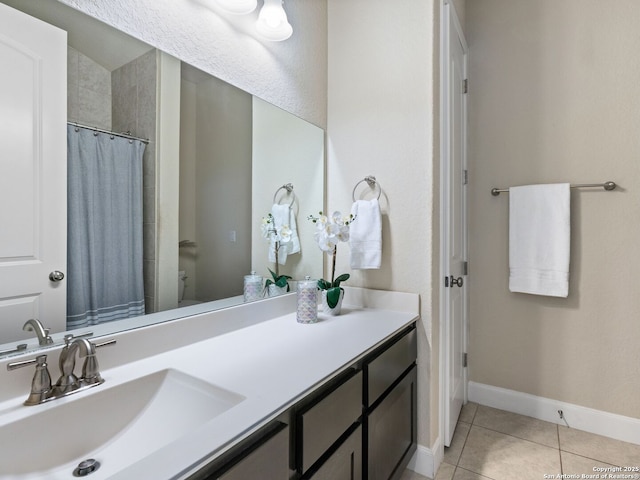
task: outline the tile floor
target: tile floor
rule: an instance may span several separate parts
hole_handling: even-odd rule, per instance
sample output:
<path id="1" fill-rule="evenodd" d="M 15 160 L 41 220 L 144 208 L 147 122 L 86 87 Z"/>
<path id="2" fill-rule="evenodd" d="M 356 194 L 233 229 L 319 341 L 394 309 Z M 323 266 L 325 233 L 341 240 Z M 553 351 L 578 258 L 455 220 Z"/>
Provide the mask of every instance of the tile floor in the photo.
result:
<path id="1" fill-rule="evenodd" d="M 445 449 L 444 459 L 434 480 L 542 480 L 546 478 L 597 478 L 594 467 L 640 467 L 640 446 L 615 440 L 528 417 L 475 404 L 469 403 L 463 409 L 450 447 Z M 640 472 L 625 472 L 610 470 L 611 477 L 602 475 L 598 478 L 640 478 Z M 400 480 L 423 480 L 427 478 L 407 470 Z"/>

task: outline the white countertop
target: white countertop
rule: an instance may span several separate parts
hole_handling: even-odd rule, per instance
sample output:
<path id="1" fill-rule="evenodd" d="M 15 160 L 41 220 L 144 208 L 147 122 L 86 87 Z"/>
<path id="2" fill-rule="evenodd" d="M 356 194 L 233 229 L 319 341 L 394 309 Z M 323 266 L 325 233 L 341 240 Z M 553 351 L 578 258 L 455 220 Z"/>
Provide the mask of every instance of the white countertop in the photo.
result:
<path id="1" fill-rule="evenodd" d="M 413 294 L 396 294 L 382 291 L 379 296 L 362 289 L 349 289 L 342 314 L 335 317 L 319 314 L 319 322 L 315 324 L 298 324 L 295 313 L 289 313 L 220 334 L 199 342 L 166 351 L 138 360 L 103 370 L 104 384 L 85 393 L 102 388 L 109 388 L 164 369 L 175 369 L 245 397 L 240 403 L 176 441 L 156 451 L 121 471 L 106 462 L 89 477 L 95 480 L 108 478 L 124 480 L 135 478 L 152 478 L 157 479 L 186 478 L 190 466 L 201 465 L 219 455 L 262 426 L 397 332 L 418 318 L 418 296 Z M 66 468 L 59 476 L 47 471 L 47 479 L 74 478 L 70 473 L 73 469 Z M 376 304 L 390 305 L 390 309 L 368 308 L 361 305 Z M 57 400 L 41 406 L 24 408 L 54 408 Z M 7 410 L 6 401 L 0 404 L 0 413 Z M 117 346 L 110 348 L 114 356 Z"/>

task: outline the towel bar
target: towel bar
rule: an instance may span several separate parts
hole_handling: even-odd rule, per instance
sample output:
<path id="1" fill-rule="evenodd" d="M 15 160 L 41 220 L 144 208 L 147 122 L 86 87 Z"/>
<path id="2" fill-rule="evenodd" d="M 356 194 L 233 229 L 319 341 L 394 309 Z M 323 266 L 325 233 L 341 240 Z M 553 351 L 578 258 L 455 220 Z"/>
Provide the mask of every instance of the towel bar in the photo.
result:
<path id="1" fill-rule="evenodd" d="M 607 191 L 611 191 L 617 189 L 617 183 L 610 181 L 606 181 L 608 182 L 593 184 L 579 184 L 571 185 L 570 188 L 602 188 Z M 509 193 L 509 189 L 492 188 L 490 193 L 494 196 L 498 196 L 501 193 Z"/>
<path id="2" fill-rule="evenodd" d="M 358 181 L 354 187 L 352 194 L 352 198 L 354 202 L 356 201 L 355 197 L 355 193 L 357 188 L 361 183 L 366 182 L 368 185 L 372 190 L 376 188 L 377 185 L 378 189 L 378 193 L 377 197 L 378 201 L 381 195 L 381 188 L 380 184 L 376 180 L 375 176 L 370 175 L 363 178 L 365 179 Z"/>
<path id="3" fill-rule="evenodd" d="M 291 183 L 287 183 L 276 190 L 276 191 L 273 198 L 273 202 L 275 205 L 276 201 L 277 195 L 280 190 L 286 190 L 288 194 L 290 194 L 292 197 L 291 203 L 289 205 L 291 208 L 296 199 L 295 193 L 293 191 L 294 187 Z"/>

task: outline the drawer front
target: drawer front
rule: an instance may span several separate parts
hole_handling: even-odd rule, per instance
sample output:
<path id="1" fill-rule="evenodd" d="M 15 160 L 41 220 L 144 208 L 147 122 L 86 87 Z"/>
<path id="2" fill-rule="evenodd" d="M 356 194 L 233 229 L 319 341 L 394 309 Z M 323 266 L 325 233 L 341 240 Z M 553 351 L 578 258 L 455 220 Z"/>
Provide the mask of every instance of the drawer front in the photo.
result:
<path id="1" fill-rule="evenodd" d="M 355 430 L 322 465 L 316 472 L 312 474 L 309 478 L 315 480 L 362 480 L 362 446 L 363 442 L 362 435 L 362 427 L 358 426 Z"/>
<path id="2" fill-rule="evenodd" d="M 369 480 L 388 480 L 392 478 L 400 478 L 404 469 L 408 463 L 416 448 L 416 366 L 396 386 L 373 411 L 368 417 L 368 440 L 367 471 Z"/>
<path id="3" fill-rule="evenodd" d="M 303 473 L 316 462 L 329 447 L 351 426 L 358 420 L 362 413 L 362 372 L 360 371 L 319 401 L 297 415 L 299 440 L 298 449 L 299 455 L 297 465 L 299 471 Z"/>
<path id="4" fill-rule="evenodd" d="M 284 426 L 278 432 L 261 443 L 245 457 L 221 475 L 217 475 L 209 478 L 223 480 L 244 480 L 251 479 L 272 480 L 289 480 L 289 426 Z"/>
<path id="5" fill-rule="evenodd" d="M 368 385 L 367 407 L 371 406 L 400 376 L 409 367 L 415 362 L 417 355 L 417 344 L 416 329 L 414 328 L 398 340 L 380 355 L 370 362 L 367 367 Z"/>

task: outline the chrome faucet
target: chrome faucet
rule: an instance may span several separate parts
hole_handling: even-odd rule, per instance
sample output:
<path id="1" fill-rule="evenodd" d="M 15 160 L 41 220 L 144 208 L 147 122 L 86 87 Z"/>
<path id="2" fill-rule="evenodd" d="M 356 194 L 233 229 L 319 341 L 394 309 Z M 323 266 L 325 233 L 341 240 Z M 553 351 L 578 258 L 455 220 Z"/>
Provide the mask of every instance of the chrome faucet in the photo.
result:
<path id="1" fill-rule="evenodd" d="M 116 344 L 115 339 L 98 344 L 94 344 L 85 338 L 75 338 L 71 335 L 65 335 L 65 345 L 60 353 L 59 364 L 61 375 L 52 389 L 51 380 L 46 361 L 47 355 L 40 355 L 33 359 L 11 363 L 6 366 L 9 371 L 30 365 L 36 364 L 36 371 L 32 381 L 31 391 L 24 405 L 36 405 L 99 385 L 105 381 L 100 374 L 98 362 L 96 356 L 96 348 Z M 79 379 L 74 373 L 76 354 L 85 359 L 82 371 L 82 375 Z"/>
<path id="2" fill-rule="evenodd" d="M 23 326 L 23 331 L 33 331 L 36 333 L 38 340 L 40 346 L 43 346 L 53 344 L 53 340 L 49 334 L 49 329 L 44 327 L 40 321 L 36 319 L 28 319 Z"/>
<path id="3" fill-rule="evenodd" d="M 71 391 L 76 390 L 80 386 L 78 377 L 74 374 L 76 353 L 78 350 L 78 346 L 74 341 L 72 344 L 73 335 L 65 335 L 64 337 L 65 345 L 60 353 L 58 363 L 61 374 L 56 383 L 55 390 L 55 395 L 63 395 Z"/>

